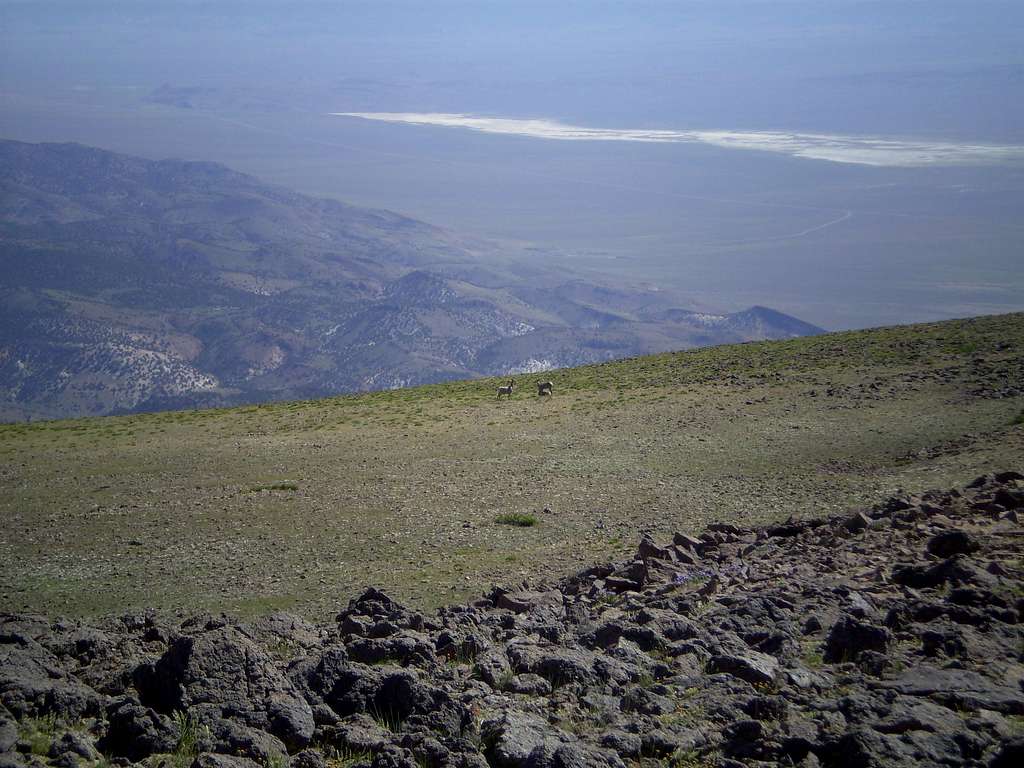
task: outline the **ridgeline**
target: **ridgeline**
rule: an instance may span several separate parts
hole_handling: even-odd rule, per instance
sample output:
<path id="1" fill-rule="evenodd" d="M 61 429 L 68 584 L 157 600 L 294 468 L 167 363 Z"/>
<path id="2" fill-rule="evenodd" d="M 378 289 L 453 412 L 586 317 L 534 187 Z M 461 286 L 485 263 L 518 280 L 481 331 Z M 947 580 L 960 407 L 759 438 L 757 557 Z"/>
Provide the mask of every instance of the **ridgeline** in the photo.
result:
<path id="1" fill-rule="evenodd" d="M 1017 314 L 686 351 L 550 372 L 554 396 L 538 398 L 533 377 L 523 376 L 512 398 L 495 398 L 496 378 L 310 401 L 0 426 L 0 606 L 9 610 L 91 617 L 147 607 L 184 614 L 204 609 L 247 617 L 283 608 L 318 621 L 335 613 L 340 602 L 372 585 L 421 611 L 459 602 L 500 583 L 553 578 L 633 550 L 641 537 L 700 531 L 712 520 L 746 526 L 850 512 L 897 491 L 952 487 L 992 469 L 1024 466 L 1024 314 Z"/>

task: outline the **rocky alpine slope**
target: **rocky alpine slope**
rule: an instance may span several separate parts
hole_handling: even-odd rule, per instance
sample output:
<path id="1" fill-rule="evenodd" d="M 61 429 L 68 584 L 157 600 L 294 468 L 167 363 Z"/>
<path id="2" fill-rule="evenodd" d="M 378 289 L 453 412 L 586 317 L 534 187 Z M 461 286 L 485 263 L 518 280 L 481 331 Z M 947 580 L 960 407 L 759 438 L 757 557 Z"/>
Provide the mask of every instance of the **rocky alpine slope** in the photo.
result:
<path id="1" fill-rule="evenodd" d="M 644 539 L 632 561 L 597 566 L 553 585 L 493 589 L 484 599 L 427 616 L 402 607 L 377 590 L 366 591 L 325 627 L 280 613 L 247 624 L 205 615 L 172 624 L 153 613 L 125 616 L 91 625 L 9 613 L 0 619 L 0 766 L 157 763 L 202 768 L 361 766 L 485 766 L 546 768 L 599 765 L 1010 766 L 1024 756 L 1024 645 L 1021 631 L 1024 474 L 1005 472 L 979 478 L 961 490 L 897 496 L 852 517 L 798 521 L 755 530 L 717 523 L 697 537 L 679 534 L 666 546 Z"/>

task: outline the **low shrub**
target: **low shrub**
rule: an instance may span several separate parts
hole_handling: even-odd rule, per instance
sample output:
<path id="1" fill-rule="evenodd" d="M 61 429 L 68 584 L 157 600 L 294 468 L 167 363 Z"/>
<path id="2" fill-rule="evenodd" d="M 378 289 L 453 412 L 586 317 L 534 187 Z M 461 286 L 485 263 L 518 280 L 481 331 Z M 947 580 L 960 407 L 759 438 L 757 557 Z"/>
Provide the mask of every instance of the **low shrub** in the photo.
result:
<path id="1" fill-rule="evenodd" d="M 536 525 L 538 520 L 535 515 L 527 513 L 506 513 L 499 515 L 496 519 L 496 523 L 518 527 L 531 527 Z"/>

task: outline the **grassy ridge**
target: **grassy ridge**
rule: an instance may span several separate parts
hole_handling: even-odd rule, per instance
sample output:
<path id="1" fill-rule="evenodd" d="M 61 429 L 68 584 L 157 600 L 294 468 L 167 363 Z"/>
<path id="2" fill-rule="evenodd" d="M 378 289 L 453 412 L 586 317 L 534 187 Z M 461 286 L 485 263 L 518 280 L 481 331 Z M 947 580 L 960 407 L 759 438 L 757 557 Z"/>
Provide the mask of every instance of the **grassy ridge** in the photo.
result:
<path id="1" fill-rule="evenodd" d="M 847 510 L 901 486 L 911 489 L 951 485 L 994 466 L 1024 466 L 1020 387 L 1024 377 L 1024 315 L 1017 314 L 665 354 L 553 372 L 555 397 L 538 399 L 527 375 L 511 401 L 495 399 L 496 378 L 304 402 L 0 426 L 0 511 L 6 523 L 0 536 L 0 607 L 80 614 L 104 613 L 145 605 L 184 610 L 199 608 L 250 613 L 282 606 L 312 615 L 328 614 L 362 585 L 381 585 L 424 607 L 475 594 L 492 582 L 547 576 L 629 549 L 643 531 L 665 536 L 675 529 L 696 531 L 712 518 L 763 520 Z M 502 516 L 535 517 L 531 527 L 501 524 Z"/>

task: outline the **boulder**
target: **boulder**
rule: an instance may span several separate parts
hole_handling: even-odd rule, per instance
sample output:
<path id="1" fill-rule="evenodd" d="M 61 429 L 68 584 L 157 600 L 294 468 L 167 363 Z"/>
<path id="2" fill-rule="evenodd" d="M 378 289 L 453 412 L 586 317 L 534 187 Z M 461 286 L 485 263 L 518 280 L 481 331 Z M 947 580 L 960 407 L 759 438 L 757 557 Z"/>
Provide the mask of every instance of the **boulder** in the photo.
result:
<path id="1" fill-rule="evenodd" d="M 724 728 L 722 733 L 724 744 L 724 751 L 728 756 L 742 760 L 761 760 L 771 757 L 771 746 L 766 743 L 767 735 L 767 730 L 761 720 L 737 720 Z"/>
<path id="2" fill-rule="evenodd" d="M 498 768 L 525 768 L 529 763 L 532 754 L 548 745 L 553 750 L 567 741 L 568 737 L 543 719 L 529 713 L 512 710 L 506 710 L 496 716 L 485 720 L 481 725 L 481 739 L 485 746 L 484 752 L 489 764 Z"/>
<path id="3" fill-rule="evenodd" d="M 345 718 L 340 724 L 324 730 L 324 739 L 337 748 L 353 752 L 370 752 L 380 750 L 391 741 L 391 734 L 383 728 L 367 714 L 357 714 Z"/>
<path id="4" fill-rule="evenodd" d="M 659 695 L 648 689 L 633 685 L 622 698 L 621 709 L 625 712 L 635 712 L 651 716 L 664 715 L 674 712 L 677 707 L 676 702 L 669 698 Z"/>
<path id="5" fill-rule="evenodd" d="M 865 651 L 872 651 L 885 654 L 894 640 L 892 633 L 888 628 L 871 623 L 853 616 L 848 615 L 843 617 L 833 625 L 827 637 L 824 653 L 824 660 L 835 664 L 855 660 Z"/>
<path id="6" fill-rule="evenodd" d="M 526 590 L 520 590 L 512 592 L 502 593 L 497 597 L 496 606 L 501 609 L 508 610 L 518 614 L 536 611 L 543 611 L 552 615 L 557 615 L 563 613 L 563 597 L 561 592 L 557 590 L 551 590 L 542 592 Z"/>
<path id="7" fill-rule="evenodd" d="M 705 542 L 700 539 L 681 532 L 676 532 L 673 537 L 673 544 L 678 547 L 685 549 L 699 556 L 705 547 Z"/>
<path id="8" fill-rule="evenodd" d="M 383 592 L 374 588 L 370 588 L 349 602 L 349 606 L 336 617 L 337 624 L 343 628 L 349 620 L 367 627 L 377 626 L 377 630 L 368 629 L 367 636 L 387 636 L 383 634 L 385 626 L 390 625 L 397 629 L 424 630 L 426 622 L 423 615 L 408 609 L 392 599 Z M 364 622 L 359 621 L 357 617 L 368 620 Z"/>
<path id="9" fill-rule="evenodd" d="M 421 633 L 410 630 L 399 630 L 395 634 L 382 638 L 368 637 L 351 639 L 346 645 L 346 652 L 351 660 L 367 664 L 378 664 L 387 661 L 403 666 L 411 665 L 418 666 L 425 666 L 437 663 L 434 645 L 429 637 Z"/>
<path id="10" fill-rule="evenodd" d="M 670 641 L 688 640 L 698 636 L 699 630 L 696 624 L 688 618 L 674 611 L 654 608 L 645 608 L 637 613 L 637 622 L 643 626 L 655 629 L 661 636 Z"/>
<path id="11" fill-rule="evenodd" d="M 368 667 L 358 664 L 347 664 L 336 668 L 331 665 L 332 675 L 327 678 L 317 678 L 314 682 L 327 705 L 341 717 L 366 713 L 395 725 L 400 725 L 415 718 L 417 722 L 429 723 L 429 727 L 447 735 L 459 735 L 469 718 L 466 708 L 442 689 L 422 682 L 413 670 L 391 667 Z"/>
<path id="12" fill-rule="evenodd" d="M 954 585 L 968 585 L 972 584 L 984 587 L 998 586 L 998 579 L 971 562 L 969 558 L 962 554 L 957 554 L 935 565 L 907 564 L 893 566 L 892 578 L 895 583 L 918 589 L 940 587 L 948 582 Z"/>
<path id="13" fill-rule="evenodd" d="M 919 664 L 904 671 L 895 679 L 876 682 L 873 687 L 894 691 L 903 695 L 925 697 L 954 709 L 971 710 L 985 709 L 1012 715 L 1024 715 L 1024 697 L 1019 689 L 992 680 L 975 671 L 952 668 L 940 668 L 930 664 Z"/>
<path id="14" fill-rule="evenodd" d="M 537 674 L 545 678 L 555 687 L 573 683 L 586 683 L 594 678 L 592 652 L 581 649 L 555 646 L 545 647 L 527 643 L 514 643 L 507 647 L 506 652 L 513 668 L 518 672 L 527 672 Z"/>
<path id="15" fill-rule="evenodd" d="M 50 746 L 49 757 L 56 758 L 68 754 L 93 762 L 99 759 L 99 755 L 91 740 L 82 733 L 75 731 L 67 731 L 58 738 L 54 739 Z"/>
<path id="16" fill-rule="evenodd" d="M 637 555 L 642 560 L 654 559 L 658 560 L 669 561 L 673 560 L 673 553 L 669 548 L 656 545 L 653 540 L 646 536 L 642 538 L 638 547 Z"/>
<path id="17" fill-rule="evenodd" d="M 975 552 L 981 547 L 976 538 L 969 533 L 958 529 L 940 533 L 929 540 L 926 547 L 928 552 L 937 557 L 945 559 L 958 554 L 970 554 Z"/>
<path id="18" fill-rule="evenodd" d="M 501 681 L 511 673 L 510 663 L 505 653 L 494 650 L 490 650 L 477 657 L 474 663 L 474 673 L 492 688 L 498 688 Z"/>
<path id="19" fill-rule="evenodd" d="M 628 759 L 634 759 L 640 757 L 642 746 L 642 741 L 640 735 L 620 730 L 610 730 L 600 736 L 600 744 L 605 747 L 617 753 L 620 757 Z"/>
<path id="20" fill-rule="evenodd" d="M 774 657 L 754 651 L 748 651 L 741 654 L 724 654 L 712 656 L 708 663 L 708 672 L 713 673 L 724 673 L 740 679 L 752 684 L 769 684 L 775 682 L 779 673 L 779 663 Z"/>
<path id="21" fill-rule="evenodd" d="M 323 754 L 320 750 L 311 748 L 299 752 L 292 757 L 289 764 L 289 768 L 326 768 L 327 764 Z"/>
<path id="22" fill-rule="evenodd" d="M 706 742 L 702 734 L 695 730 L 687 729 L 676 729 L 656 728 L 643 734 L 642 739 L 641 754 L 663 759 L 672 755 L 677 752 L 689 752 L 701 746 Z"/>
<path id="23" fill-rule="evenodd" d="M 280 673 L 269 656 L 237 628 L 226 626 L 196 636 L 184 635 L 175 640 L 160 659 L 137 669 L 135 681 L 142 702 L 161 712 L 183 711 L 196 704 L 214 703 L 223 715 L 236 719 L 252 727 L 268 731 L 283 741 L 290 750 L 301 750 L 311 741 L 315 726 L 311 708 L 289 679 Z"/>
<path id="24" fill-rule="evenodd" d="M 209 751 L 246 757 L 264 765 L 283 761 L 287 753 L 287 746 L 279 739 L 265 731 L 248 726 L 243 723 L 227 719 L 214 717 L 203 724 L 204 731 L 201 740 L 201 748 Z M 207 732 L 211 743 L 208 749 L 205 744 Z"/>
<path id="25" fill-rule="evenodd" d="M 291 648 L 306 649 L 315 647 L 323 642 L 324 632 L 307 620 L 286 612 L 280 611 L 257 619 L 240 629 L 264 646 L 283 644 Z"/>
<path id="26" fill-rule="evenodd" d="M 997 753 L 989 764 L 989 768 L 1019 768 L 1024 762 L 1024 737 L 1019 737 L 1009 740 L 1001 745 Z"/>
<path id="27" fill-rule="evenodd" d="M 540 675 L 528 673 L 513 675 L 504 687 L 505 692 L 534 696 L 545 696 L 550 694 L 552 690 L 551 683 L 546 679 Z"/>
<path id="28" fill-rule="evenodd" d="M 31 636 L 7 625 L 0 635 L 0 703 L 5 709 L 19 717 L 31 717 L 49 714 L 68 722 L 99 714 L 108 699 L 69 674 L 55 655 Z"/>
<path id="29" fill-rule="evenodd" d="M 831 768 L 889 768 L 902 762 L 899 752 L 893 749 L 884 736 L 866 728 L 859 728 L 850 730 L 816 750 L 823 763 Z"/>
<path id="30" fill-rule="evenodd" d="M 4 718 L 0 718 L 0 753 L 11 752 L 18 740 L 18 728 L 14 721 Z"/>
<path id="31" fill-rule="evenodd" d="M 152 754 L 173 752 L 178 742 L 179 731 L 169 718 L 130 699 L 122 699 L 111 704 L 106 711 L 106 731 L 97 744 L 98 749 L 106 755 L 126 758 L 132 762 L 140 762 Z"/>
<path id="32" fill-rule="evenodd" d="M 248 758 L 230 755 L 210 753 L 201 753 L 191 763 L 190 768 L 261 768 L 260 764 Z"/>

